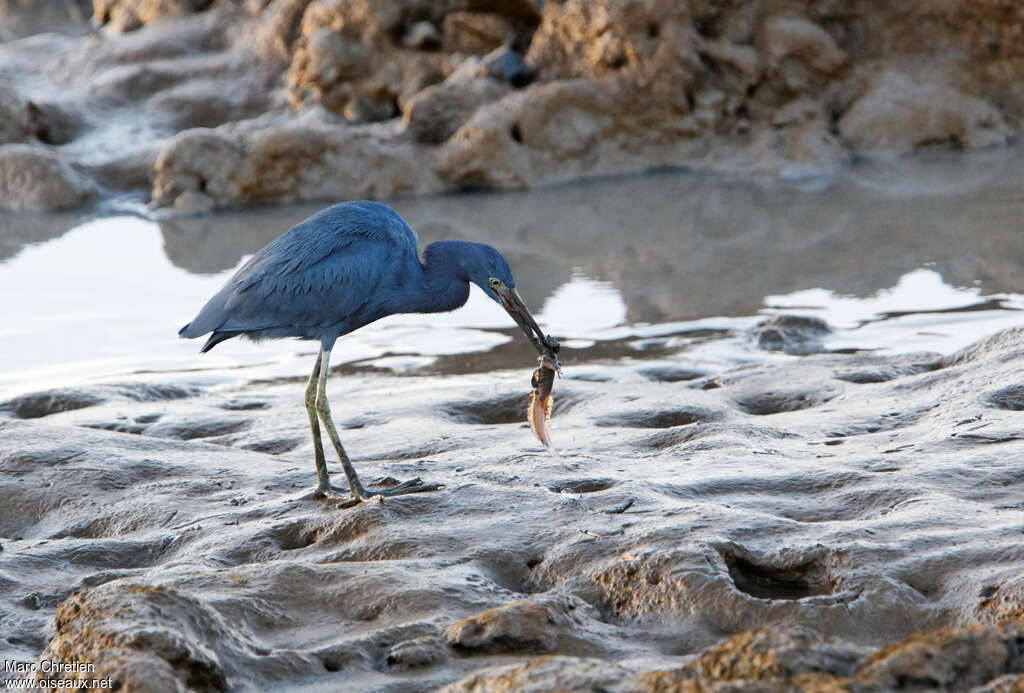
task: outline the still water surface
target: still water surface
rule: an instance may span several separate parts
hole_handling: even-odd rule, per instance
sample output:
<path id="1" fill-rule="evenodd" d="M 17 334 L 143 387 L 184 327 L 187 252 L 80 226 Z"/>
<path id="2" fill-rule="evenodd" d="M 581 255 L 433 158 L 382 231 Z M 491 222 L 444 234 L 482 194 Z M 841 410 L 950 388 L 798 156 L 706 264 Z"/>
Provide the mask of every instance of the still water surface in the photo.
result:
<path id="1" fill-rule="evenodd" d="M 838 330 L 825 342 L 829 349 L 953 350 L 999 329 L 1024 323 L 1024 155 L 1016 149 L 957 156 L 934 154 L 896 161 L 858 164 L 838 179 L 803 189 L 674 173 L 592 182 L 528 192 L 462 195 L 392 202 L 425 242 L 455 237 L 493 244 L 505 253 L 540 324 L 567 344 L 565 365 L 610 357 L 737 361 L 761 357 L 745 332 L 767 313 L 796 313 L 822 317 Z M 0 394 L 98 379 L 121 379 L 155 371 L 159 377 L 211 382 L 298 375 L 309 370 L 310 343 L 229 341 L 203 357 L 196 354 L 201 342 L 178 341 L 176 333 L 249 255 L 322 205 L 304 205 L 229 212 L 201 218 L 160 220 L 129 216 L 0 216 Z M 336 363 L 409 372 L 444 372 L 529 367 L 533 358 L 504 313 L 475 289 L 467 306 L 451 314 L 393 316 L 343 339 L 335 352 Z"/>

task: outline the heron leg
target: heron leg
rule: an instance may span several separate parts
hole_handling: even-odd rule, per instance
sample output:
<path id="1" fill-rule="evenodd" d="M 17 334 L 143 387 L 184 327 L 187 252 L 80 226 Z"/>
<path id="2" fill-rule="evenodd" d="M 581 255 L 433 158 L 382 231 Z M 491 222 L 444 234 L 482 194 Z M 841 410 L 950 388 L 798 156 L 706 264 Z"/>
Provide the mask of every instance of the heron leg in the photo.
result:
<path id="1" fill-rule="evenodd" d="M 310 425 L 314 448 L 317 486 L 311 495 L 315 497 L 333 497 L 345 492 L 345 490 L 331 485 L 327 468 L 316 404 L 316 399 L 322 360 L 319 352 L 305 390 L 305 404 Z"/>
<path id="2" fill-rule="evenodd" d="M 369 491 L 363 487 L 353 466 L 342 444 L 333 420 L 326 392 L 326 383 L 329 370 L 330 349 L 322 349 L 318 362 L 317 387 L 314 403 L 315 409 L 337 453 L 349 483 L 352 494 L 359 501 L 367 500 L 374 497 L 384 497 L 438 490 L 441 484 L 427 484 L 418 478 L 404 482 L 393 487 L 377 491 Z M 319 430 L 314 435 L 314 442 L 319 439 Z M 318 458 L 318 483 L 320 479 Z"/>

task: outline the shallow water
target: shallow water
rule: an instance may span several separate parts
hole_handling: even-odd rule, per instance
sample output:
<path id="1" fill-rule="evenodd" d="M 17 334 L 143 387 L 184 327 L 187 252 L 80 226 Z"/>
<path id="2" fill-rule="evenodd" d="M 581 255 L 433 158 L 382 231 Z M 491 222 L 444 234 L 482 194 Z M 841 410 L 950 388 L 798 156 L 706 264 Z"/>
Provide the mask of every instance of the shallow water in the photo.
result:
<path id="1" fill-rule="evenodd" d="M 545 327 L 566 342 L 565 365 L 614 356 L 659 357 L 667 355 L 731 361 L 753 358 L 757 353 L 745 333 L 759 315 L 781 313 L 816 315 L 839 329 L 825 340 L 825 349 L 953 350 L 1004 327 L 1018 324 L 1024 245 L 1018 222 L 1024 215 L 1024 154 L 1017 149 L 952 157 L 940 154 L 856 165 L 841 177 L 801 188 L 670 173 L 627 179 L 611 179 L 523 193 L 472 194 L 393 202 L 425 243 L 443 238 L 461 238 L 494 244 L 509 257 L 523 293 Z M 87 217 L 6 215 L 0 219 L 0 294 L 5 297 L 0 337 L 0 394 L 150 371 L 208 382 L 300 375 L 309 368 L 310 343 L 282 342 L 255 345 L 234 339 L 200 358 L 199 343 L 178 341 L 176 331 L 251 253 L 322 205 L 303 205 L 229 212 L 207 217 L 160 220 L 114 211 Z M 529 365 L 532 356 L 504 313 L 474 289 L 468 305 L 452 314 L 394 316 L 344 338 L 335 352 L 335 362 L 407 372 L 457 372 Z"/>

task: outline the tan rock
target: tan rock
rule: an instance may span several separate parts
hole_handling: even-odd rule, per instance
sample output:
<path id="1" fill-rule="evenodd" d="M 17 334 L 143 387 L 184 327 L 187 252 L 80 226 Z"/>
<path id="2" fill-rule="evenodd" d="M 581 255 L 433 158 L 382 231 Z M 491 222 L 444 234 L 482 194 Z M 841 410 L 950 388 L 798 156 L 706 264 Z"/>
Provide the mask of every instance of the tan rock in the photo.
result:
<path id="1" fill-rule="evenodd" d="M 232 205 L 260 200 L 289 201 L 312 199 L 336 199 L 373 198 L 412 193 L 436 192 L 442 188 L 430 169 L 417 165 L 425 154 L 415 144 L 394 131 L 362 127 L 343 128 L 290 122 L 275 124 L 252 122 L 243 127 L 213 130 L 199 129 L 184 131 L 170 141 L 157 160 L 152 196 L 154 206 L 173 207 L 177 212 L 191 213 L 215 206 Z"/>
<path id="2" fill-rule="evenodd" d="M 848 64 L 849 56 L 837 44 L 833 37 L 820 26 L 803 16 L 796 14 L 777 14 L 766 18 L 760 25 L 756 34 L 756 44 L 767 66 L 774 69 L 782 68 L 785 61 L 792 59 L 800 62 L 815 72 L 827 75 L 837 72 Z"/>
<path id="3" fill-rule="evenodd" d="M 688 111 L 687 95 L 692 89 L 701 66 L 696 48 L 697 42 L 688 4 L 667 0 L 569 0 L 563 4 L 550 2 L 545 5 L 542 21 L 530 45 L 526 60 L 537 67 L 545 79 L 579 77 L 610 82 L 616 90 L 628 91 L 636 109 L 652 104 L 678 112 Z"/>
<path id="4" fill-rule="evenodd" d="M 674 673 L 658 672 L 640 677 L 648 687 L 656 689 L 654 682 L 697 680 L 704 683 L 739 680 L 785 682 L 811 673 L 837 677 L 850 676 L 867 657 L 868 650 L 836 639 L 827 637 L 807 628 L 779 626 L 738 634 L 703 652 L 696 660 Z"/>
<path id="5" fill-rule="evenodd" d="M 406 127 L 418 141 L 426 143 L 440 143 L 446 140 L 466 122 L 481 105 L 496 101 L 508 92 L 509 88 L 496 81 L 486 77 L 479 77 L 474 79 L 450 81 L 423 89 L 406 103 L 404 110 L 404 122 Z"/>
<path id="6" fill-rule="evenodd" d="M 486 669 L 473 673 L 458 681 L 440 689 L 437 693 L 545 693 L 587 691 L 638 691 L 633 687 L 623 689 L 618 686 L 629 680 L 630 671 L 624 667 L 601 659 L 560 656 L 536 657 L 524 663 Z"/>
<path id="7" fill-rule="evenodd" d="M 497 14 L 472 11 L 457 11 L 446 14 L 442 24 L 442 49 L 449 52 L 459 52 L 472 54 L 487 53 L 513 41 L 516 37 L 519 27 L 510 18 Z"/>
<path id="8" fill-rule="evenodd" d="M 552 178 L 563 173 L 559 164 L 582 154 L 613 128 L 614 121 L 608 112 L 609 99 L 599 90 L 584 80 L 567 80 L 535 85 L 483 107 L 444 145 L 439 153 L 439 173 L 445 180 L 458 185 L 481 185 L 497 187 L 522 187 L 541 177 Z"/>
<path id="9" fill-rule="evenodd" d="M 952 143 L 961 148 L 977 148 L 1006 143 L 1012 134 L 1000 113 L 992 104 L 963 92 L 945 80 L 941 73 L 887 69 L 874 77 L 864 92 L 839 121 L 839 133 L 854 149 L 872 151 L 908 151 L 923 145 Z"/>
<path id="10" fill-rule="evenodd" d="M 82 175 L 57 155 L 44 148 L 20 144 L 0 145 L 0 207 L 8 209 L 41 211 L 72 207 L 88 199 L 95 191 Z"/>
<path id="11" fill-rule="evenodd" d="M 391 647 L 386 656 L 387 665 L 394 669 L 401 670 L 413 669 L 437 665 L 451 658 L 451 652 L 446 642 L 438 636 L 424 636 L 418 638 L 402 641 Z"/>
<path id="12" fill-rule="evenodd" d="M 485 611 L 457 622 L 446 629 L 445 638 L 452 647 L 463 650 L 496 653 L 513 653 L 520 652 L 549 653 L 586 648 L 586 642 L 577 634 L 587 632 L 584 623 L 596 621 L 596 611 L 580 599 L 569 595 L 544 595 L 521 600 Z"/>
<path id="13" fill-rule="evenodd" d="M 212 4 L 211 0 L 93 0 L 93 15 L 96 22 L 107 27 L 110 31 L 117 33 L 134 30 L 142 26 L 161 19 L 172 17 L 178 17 L 204 10 Z"/>
<path id="14" fill-rule="evenodd" d="M 957 691 L 966 691 L 985 684 L 1005 674 L 1020 674 L 1024 668 L 1021 646 L 1024 641 L 1024 628 L 1019 621 L 996 627 L 975 626 L 957 629 L 944 629 L 911 638 L 901 643 L 881 650 L 871 657 L 854 677 L 860 690 L 883 691 L 912 688 Z"/>

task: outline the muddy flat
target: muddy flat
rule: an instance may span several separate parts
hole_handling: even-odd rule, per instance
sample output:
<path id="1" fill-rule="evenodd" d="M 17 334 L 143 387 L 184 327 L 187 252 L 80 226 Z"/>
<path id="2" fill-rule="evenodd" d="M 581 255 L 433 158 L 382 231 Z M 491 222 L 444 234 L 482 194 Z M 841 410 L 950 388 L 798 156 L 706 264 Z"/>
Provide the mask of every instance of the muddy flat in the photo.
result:
<path id="1" fill-rule="evenodd" d="M 350 507 L 302 498 L 314 483 L 312 451 L 302 399 L 308 344 L 236 345 L 206 362 L 172 336 L 206 290 L 262 242 L 241 232 L 255 213 L 162 223 L 130 218 L 68 221 L 67 233 L 43 233 L 11 248 L 0 276 L 23 290 L 6 338 L 12 367 L 4 371 L 0 425 L 0 658 L 21 662 L 90 662 L 128 690 L 485 691 L 668 691 L 808 690 L 810 673 L 840 690 L 897 690 L 897 681 L 921 681 L 919 689 L 996 691 L 1020 678 L 1017 619 L 1024 594 L 1024 353 L 1016 281 L 1014 159 L 982 188 L 943 190 L 930 208 L 922 191 L 870 187 L 871 170 L 823 191 L 796 190 L 760 197 L 756 187 L 672 176 L 602 183 L 556 193 L 579 204 L 542 234 L 538 210 L 558 208 L 555 197 L 473 196 L 402 203 L 423 238 L 458 236 L 508 246 L 523 291 L 565 347 L 549 430 L 557 456 L 536 442 L 525 419 L 535 359 L 481 303 L 440 326 L 400 321 L 355 334 L 328 384 L 341 434 L 363 479 L 384 487 L 416 476 L 445 489 Z M 50 287 L 47 300 L 72 300 L 84 285 L 101 319 L 75 333 L 78 315 L 33 314 L 31 272 L 39 252 L 71 257 L 89 235 L 138 242 L 139 286 L 113 305 L 114 289 L 69 260 L 67 288 Z M 905 204 L 922 208 L 936 240 L 925 244 L 916 225 L 897 231 Z M 147 271 L 157 311 L 136 311 Z M 634 207 L 635 235 L 619 234 L 626 197 Z M 263 233 L 303 211 L 267 211 Z M 842 219 L 840 210 L 861 194 L 863 217 Z M 44 335 L 62 328 L 68 336 L 62 348 Z M 103 322 L 103 312 L 137 317 Z"/>

